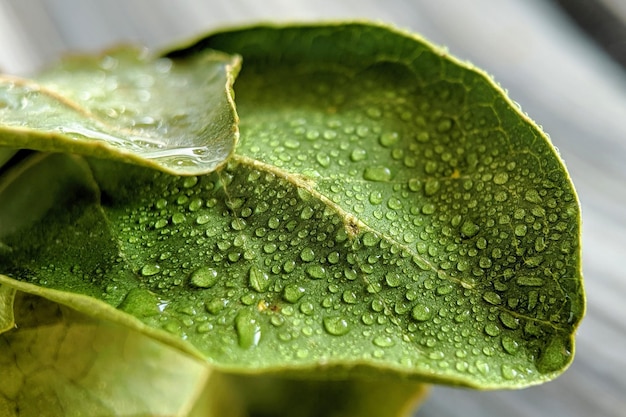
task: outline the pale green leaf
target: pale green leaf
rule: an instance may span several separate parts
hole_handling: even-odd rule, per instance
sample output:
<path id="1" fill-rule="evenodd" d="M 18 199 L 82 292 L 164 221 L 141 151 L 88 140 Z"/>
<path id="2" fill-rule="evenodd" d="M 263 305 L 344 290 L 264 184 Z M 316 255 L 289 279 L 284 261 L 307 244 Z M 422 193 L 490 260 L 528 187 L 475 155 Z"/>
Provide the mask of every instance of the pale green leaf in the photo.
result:
<path id="1" fill-rule="evenodd" d="M 185 59 L 154 58 L 140 49 L 122 48 L 96 57 L 75 57 L 44 73 L 35 81 L 0 75 L 0 146 L 93 155 L 114 158 L 151 167 L 178 174 L 199 174 L 216 170 L 232 152 L 238 136 L 237 119 L 231 92 L 233 81 L 239 69 L 239 57 L 211 51 L 207 51 Z"/>
<path id="2" fill-rule="evenodd" d="M 74 306 L 80 298 L 81 312 L 98 305 L 98 314 L 108 314 L 101 301 L 130 315 L 110 314 L 115 320 L 169 342 L 176 335 L 182 348 L 201 356 L 221 372 L 349 379 L 388 371 L 416 381 L 434 381 L 482 388 L 523 387 L 553 379 L 573 360 L 573 334 L 584 312 L 579 243 L 580 215 L 575 193 L 564 166 L 546 136 L 483 73 L 453 59 L 414 36 L 376 25 L 346 25 L 254 28 L 214 35 L 188 50 L 171 54 L 171 59 L 187 59 L 209 48 L 243 55 L 245 65 L 236 85 L 242 140 L 227 166 L 207 176 L 180 177 L 111 161 L 64 159 L 61 172 L 51 172 L 45 157 L 0 185 L 0 191 L 23 190 L 32 182 L 72 183 L 39 218 L 0 236 L 7 248 L 0 257 L 2 283 Z M 26 212 L 38 201 L 36 195 L 18 201 Z M 14 215 L 0 205 L 0 223 Z M 71 173 L 85 169 L 82 179 Z"/>
<path id="3" fill-rule="evenodd" d="M 0 415 L 25 417 L 132 416 L 187 416 L 208 376 L 209 370 L 200 363 L 143 335 L 104 321 L 98 321 L 49 301 L 22 293 L 16 300 L 16 312 L 18 316 L 18 327 L 0 336 Z"/>

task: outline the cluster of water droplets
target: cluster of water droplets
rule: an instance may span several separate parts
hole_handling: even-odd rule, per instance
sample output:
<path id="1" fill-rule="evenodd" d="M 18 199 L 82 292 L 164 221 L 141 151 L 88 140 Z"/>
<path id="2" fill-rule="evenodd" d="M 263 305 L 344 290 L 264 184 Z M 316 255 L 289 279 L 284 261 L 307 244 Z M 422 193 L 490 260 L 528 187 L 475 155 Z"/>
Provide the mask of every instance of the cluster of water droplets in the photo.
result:
<path id="1" fill-rule="evenodd" d="M 222 162 L 230 152 L 236 139 L 233 132 L 234 115 L 226 94 L 227 72 L 231 61 L 224 56 L 220 60 L 206 53 L 177 63 L 167 58 L 156 59 L 148 55 L 148 51 L 122 48 L 100 58 L 84 57 L 66 61 L 58 67 L 43 74 L 36 81 L 16 80 L 0 81 L 0 119 L 4 125 L 25 127 L 39 131 L 60 133 L 77 141 L 97 141 L 125 153 L 129 152 L 150 160 L 155 160 L 173 170 L 183 172 L 187 170 L 209 171 Z"/>

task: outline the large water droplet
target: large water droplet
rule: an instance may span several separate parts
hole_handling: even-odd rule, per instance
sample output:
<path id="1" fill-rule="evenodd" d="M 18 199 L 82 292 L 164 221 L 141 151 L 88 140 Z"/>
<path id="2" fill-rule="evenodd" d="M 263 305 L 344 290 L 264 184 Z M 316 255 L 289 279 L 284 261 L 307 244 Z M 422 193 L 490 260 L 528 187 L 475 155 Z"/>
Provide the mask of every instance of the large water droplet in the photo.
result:
<path id="1" fill-rule="evenodd" d="M 159 313 L 159 301 L 156 295 L 147 290 L 138 288 L 132 288 L 118 307 L 121 310 L 138 317 L 146 317 L 155 315 Z"/>
<path id="2" fill-rule="evenodd" d="M 478 225 L 470 221 L 466 221 L 462 224 L 461 228 L 461 232 L 466 238 L 470 238 L 473 237 L 479 232 L 480 228 Z"/>
<path id="3" fill-rule="evenodd" d="M 249 285 L 256 291 L 260 293 L 267 291 L 270 284 L 270 278 L 268 273 L 253 265 L 249 271 Z"/>
<path id="4" fill-rule="evenodd" d="M 414 320 L 421 322 L 426 321 L 430 319 L 432 315 L 430 308 L 422 304 L 418 304 L 413 307 L 413 308 L 411 312 L 411 315 Z"/>
<path id="5" fill-rule="evenodd" d="M 384 147 L 390 147 L 394 145 L 399 141 L 400 137 L 398 133 L 396 132 L 386 132 L 381 135 L 379 139 L 380 144 Z"/>
<path id="6" fill-rule="evenodd" d="M 238 337 L 239 346 L 245 349 L 248 349 L 258 345 L 261 337 L 261 327 L 255 314 L 249 310 L 242 310 L 237 314 L 235 321 L 235 325 Z"/>
<path id="7" fill-rule="evenodd" d="M 316 279 L 321 279 L 325 277 L 326 276 L 326 272 L 325 268 L 321 265 L 317 264 L 312 264 L 314 265 L 310 265 L 306 268 L 306 272 L 311 278 Z"/>
<path id="8" fill-rule="evenodd" d="M 344 335 L 348 333 L 350 329 L 349 324 L 346 319 L 341 317 L 335 316 L 333 317 L 327 317 L 323 319 L 323 324 L 325 329 L 328 333 L 332 335 L 339 336 Z"/>
<path id="9" fill-rule="evenodd" d="M 295 303 L 302 298 L 305 292 L 305 288 L 302 287 L 295 284 L 290 284 L 284 287 L 283 294 L 283 298 L 287 301 L 291 303 Z"/>
<path id="10" fill-rule="evenodd" d="M 302 261 L 306 262 L 310 262 L 314 260 L 315 258 L 315 254 L 312 248 L 306 247 L 307 248 L 303 248 L 300 254 L 300 257 Z"/>
<path id="11" fill-rule="evenodd" d="M 391 178 L 391 171 L 388 167 L 382 166 L 370 166 L 365 169 L 363 173 L 363 177 L 365 180 L 379 182 L 388 182 Z"/>
<path id="12" fill-rule="evenodd" d="M 190 279 L 190 283 L 194 286 L 200 288 L 209 288 L 215 285 L 218 279 L 218 273 L 215 269 L 208 267 L 204 266 L 197 269 L 191 274 Z"/>
<path id="13" fill-rule="evenodd" d="M 425 182 L 424 187 L 424 189 L 425 195 L 430 196 L 434 195 L 439 191 L 440 187 L 440 182 L 436 179 L 429 179 Z"/>
<path id="14" fill-rule="evenodd" d="M 140 271 L 141 275 L 146 276 L 152 276 L 158 274 L 160 271 L 160 266 L 157 264 L 147 264 L 142 267 Z"/>

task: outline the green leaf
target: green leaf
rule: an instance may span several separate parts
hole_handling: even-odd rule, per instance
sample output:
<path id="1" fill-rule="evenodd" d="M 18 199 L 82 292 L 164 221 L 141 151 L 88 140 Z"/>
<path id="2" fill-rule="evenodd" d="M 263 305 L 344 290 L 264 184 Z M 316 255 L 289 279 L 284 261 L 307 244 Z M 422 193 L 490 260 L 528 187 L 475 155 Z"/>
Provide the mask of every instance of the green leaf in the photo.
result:
<path id="1" fill-rule="evenodd" d="M 141 49 L 122 48 L 97 57 L 75 57 L 46 72 L 33 81 L 7 76 L 0 77 L 0 146 L 82 154 L 113 158 L 159 169 L 172 173 L 189 175 L 210 172 L 218 168 L 233 151 L 238 136 L 237 121 L 231 89 L 240 65 L 239 57 L 212 51 L 206 51 L 185 59 L 153 58 Z"/>
<path id="2" fill-rule="evenodd" d="M 210 373 L 205 366 L 136 332 L 104 321 L 98 321 L 49 301 L 22 293 L 16 300 L 16 311 L 18 318 L 18 328 L 0 336 L 0 415 L 5 416 L 127 416 L 187 416 Z"/>
<path id="3" fill-rule="evenodd" d="M 427 392 L 427 386 L 414 382 L 382 375 L 375 375 L 368 379 L 348 380 L 333 380 L 281 378 L 273 376 L 252 376 L 224 375 L 221 385 L 230 386 L 232 391 L 240 393 L 237 402 L 243 404 L 249 410 L 253 410 L 252 416 L 329 417 L 389 417 L 410 416 L 417 406 L 424 398 Z"/>
<path id="4" fill-rule="evenodd" d="M 47 181 L 72 183 L 40 218 L 0 236 L 9 249 L 0 258 L 1 283 L 45 296 L 88 312 L 92 306 L 101 314 L 172 344 L 176 335 L 179 347 L 199 356 L 223 373 L 252 375 L 271 373 L 283 377 L 351 379 L 389 372 L 416 381 L 439 382 L 487 389 L 521 387 L 548 381 L 564 371 L 573 358 L 573 334 L 584 312 L 579 243 L 580 215 L 576 195 L 563 164 L 547 138 L 485 74 L 450 57 L 416 37 L 381 26 L 365 24 L 252 28 L 213 35 L 188 50 L 171 53 L 171 59 L 189 59 L 207 48 L 242 54 L 245 64 L 236 85 L 242 137 L 236 152 L 217 173 L 186 178 L 110 161 L 69 159 L 53 163 L 45 157 L 0 188 L 0 202 L 8 190 L 27 191 L 29 183 Z M 38 195 L 21 203 L 25 211 L 37 203 Z M 52 173 L 47 163 L 67 165 L 64 170 Z M 12 217 L 1 205 L 0 222 Z M 104 302 L 125 314 L 113 314 Z M 71 174 L 84 168 L 85 176 Z"/>

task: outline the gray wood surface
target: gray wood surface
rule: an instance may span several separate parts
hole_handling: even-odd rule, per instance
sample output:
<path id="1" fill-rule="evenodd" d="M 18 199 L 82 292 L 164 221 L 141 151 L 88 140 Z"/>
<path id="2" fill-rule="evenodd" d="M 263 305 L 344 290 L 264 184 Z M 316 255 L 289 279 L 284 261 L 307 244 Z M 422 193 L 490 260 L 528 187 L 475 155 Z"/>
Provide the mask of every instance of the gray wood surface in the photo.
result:
<path id="1" fill-rule="evenodd" d="M 263 20 L 301 20 L 349 18 L 365 18 L 388 22 L 421 33 L 434 42 L 447 45 L 451 53 L 469 60 L 493 74 L 530 116 L 546 129 L 565 160 L 579 192 L 583 210 L 584 269 L 588 299 L 588 313 L 579 331 L 576 361 L 560 379 L 544 385 L 520 391 L 484 392 L 436 387 L 418 415 L 423 417 L 438 416 L 549 416 L 553 417 L 626 416 L 626 178 L 626 73 L 602 54 L 548 1 L 534 0 L 249 0 L 213 1 L 122 0 L 108 1 L 86 0 L 0 0 L 0 68 L 6 72 L 29 74 L 68 51 L 84 50 L 93 51 L 121 42 L 134 41 L 153 47 L 162 47 L 225 25 Z"/>

